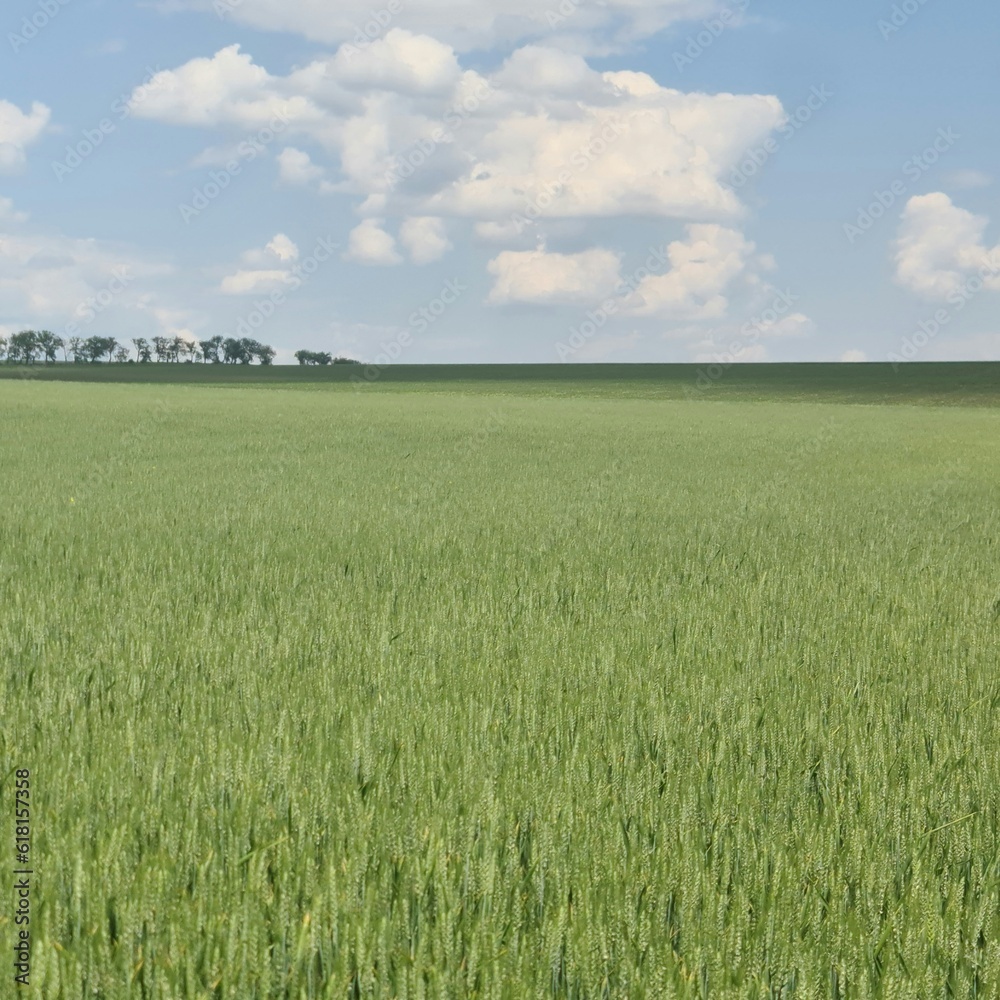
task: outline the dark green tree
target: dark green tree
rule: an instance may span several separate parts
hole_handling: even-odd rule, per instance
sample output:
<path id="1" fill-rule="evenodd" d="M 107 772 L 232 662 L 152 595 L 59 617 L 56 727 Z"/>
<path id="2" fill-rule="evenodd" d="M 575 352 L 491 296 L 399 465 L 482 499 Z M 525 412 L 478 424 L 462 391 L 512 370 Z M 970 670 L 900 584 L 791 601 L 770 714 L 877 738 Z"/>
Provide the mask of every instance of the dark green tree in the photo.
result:
<path id="1" fill-rule="evenodd" d="M 64 341 L 50 331 L 41 331 L 37 333 L 37 346 L 42 355 L 43 359 L 46 364 L 57 362 L 57 352 L 63 345 Z"/>
<path id="2" fill-rule="evenodd" d="M 202 340 L 199 344 L 204 361 L 216 364 L 222 362 L 221 353 L 223 345 L 223 338 L 220 336 L 215 336 L 206 340 Z"/>
<path id="3" fill-rule="evenodd" d="M 8 362 L 27 364 L 34 364 L 40 351 L 40 346 L 37 332 L 32 330 L 25 330 L 11 336 L 8 348 Z"/>

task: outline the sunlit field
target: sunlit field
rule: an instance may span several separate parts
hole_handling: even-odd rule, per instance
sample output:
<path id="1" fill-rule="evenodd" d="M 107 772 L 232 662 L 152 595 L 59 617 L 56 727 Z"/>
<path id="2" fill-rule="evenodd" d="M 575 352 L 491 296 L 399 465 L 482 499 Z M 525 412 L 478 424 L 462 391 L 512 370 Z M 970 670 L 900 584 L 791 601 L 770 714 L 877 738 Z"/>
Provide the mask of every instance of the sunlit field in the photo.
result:
<path id="1" fill-rule="evenodd" d="M 1 770 L 31 769 L 33 796 L 32 988 L 24 994 L 49 1000 L 92 998 L 496 998 L 991 998 L 1000 991 L 1000 420 L 988 367 L 964 382 L 925 381 L 909 396 L 842 374 L 810 395 L 807 373 L 788 392 L 733 370 L 705 393 L 611 378 L 462 381 L 239 385 L 66 383 L 26 377 L 0 380 L 0 624 Z"/>

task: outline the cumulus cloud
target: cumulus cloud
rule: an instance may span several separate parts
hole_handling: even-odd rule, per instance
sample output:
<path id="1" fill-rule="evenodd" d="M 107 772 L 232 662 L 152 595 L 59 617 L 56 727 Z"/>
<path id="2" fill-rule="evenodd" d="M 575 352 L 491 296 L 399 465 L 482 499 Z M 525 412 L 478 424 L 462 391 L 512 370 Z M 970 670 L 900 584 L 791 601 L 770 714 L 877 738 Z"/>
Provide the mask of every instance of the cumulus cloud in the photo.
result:
<path id="1" fill-rule="evenodd" d="M 296 0 L 242 0 L 231 9 L 232 18 L 259 29 L 297 33 L 315 41 L 327 43 L 353 42 L 361 52 L 388 29 L 399 28 L 433 33 L 462 50 L 488 48 L 524 39 L 556 34 L 567 39 L 565 43 L 603 52 L 639 38 L 648 37 L 679 21 L 706 17 L 724 6 L 723 0 L 554 0 L 548 5 L 532 0 L 386 0 L 376 5 L 367 0 Z M 216 0 L 160 0 L 160 7 L 194 9 L 212 13 Z"/>
<path id="2" fill-rule="evenodd" d="M 176 69 L 157 72 L 148 83 L 134 92 L 128 107 L 134 116 L 179 125 L 214 126 L 229 124 L 244 128 L 260 128 L 276 123 L 282 130 L 293 122 L 320 122 L 324 116 L 307 97 L 289 91 L 288 87 L 255 64 L 250 56 L 241 52 L 238 43 L 221 50 L 210 58 L 196 58 Z"/>
<path id="3" fill-rule="evenodd" d="M 852 349 L 843 353 L 839 360 L 844 363 L 863 363 L 868 361 L 867 355 L 864 351 L 857 349 Z"/>
<path id="4" fill-rule="evenodd" d="M 26 148 L 38 139 L 48 124 L 51 116 L 50 108 L 39 102 L 33 102 L 29 113 L 22 112 L 16 105 L 5 100 L 0 100 L 0 173 L 13 173 L 23 168 L 26 162 Z"/>
<path id="5" fill-rule="evenodd" d="M 404 220 L 400 228 L 399 240 L 409 253 L 412 261 L 418 265 L 430 263 L 442 257 L 453 247 L 447 236 L 443 220 L 433 217 L 411 217 Z"/>
<path id="6" fill-rule="evenodd" d="M 785 119 L 779 100 L 763 95 L 687 94 L 661 86 L 645 73 L 596 72 L 581 58 L 536 45 L 517 51 L 492 78 L 460 68 L 453 51 L 431 38 L 392 31 L 388 37 L 349 58 L 342 50 L 331 59 L 320 59 L 282 78 L 270 75 L 234 46 L 156 75 L 136 113 L 162 121 L 211 127 L 263 127 L 278 114 L 287 117 L 287 133 L 306 135 L 340 164 L 340 190 L 385 198 L 387 214 L 457 216 L 502 226 L 516 219 L 521 229 L 543 220 L 635 216 L 702 218 L 737 217 L 742 209 L 736 194 L 723 182 L 746 149 L 762 140 Z M 283 179 L 295 183 L 317 178 L 319 166 L 293 145 L 279 155 Z M 428 64 L 383 58 L 382 52 L 427 50 L 435 54 Z"/>
<path id="7" fill-rule="evenodd" d="M 284 182 L 292 185 L 303 186 L 323 177 L 324 173 L 323 169 L 312 162 L 310 155 L 306 152 L 293 147 L 287 147 L 281 151 L 277 158 L 280 179 Z"/>
<path id="8" fill-rule="evenodd" d="M 597 84 L 599 77 L 592 71 L 584 58 L 580 54 L 566 52 L 546 46 L 527 45 L 514 52 L 506 61 L 494 78 L 497 85 L 507 90 L 535 93 L 551 93 L 577 98 L 582 97 L 589 90 L 594 97 L 599 91 Z"/>
<path id="9" fill-rule="evenodd" d="M 255 249 L 245 252 L 241 259 L 243 264 L 250 265 L 224 277 L 219 285 L 219 291 L 226 295 L 243 295 L 267 293 L 279 289 L 290 281 L 292 273 L 289 269 L 274 266 L 278 263 L 286 264 L 297 260 L 299 256 L 299 248 L 286 234 L 278 233 L 261 249 Z"/>
<path id="10" fill-rule="evenodd" d="M 351 233 L 344 259 L 378 267 L 437 260 L 452 247 L 448 235 L 471 229 L 477 239 L 506 248 L 490 262 L 492 304 L 583 302 L 612 294 L 619 281 L 619 256 L 597 245 L 581 253 L 553 253 L 528 248 L 570 234 L 585 247 L 588 224 L 605 219 L 677 219 L 689 225 L 687 237 L 671 245 L 669 272 L 648 277 L 621 304 L 631 315 L 697 322 L 721 318 L 729 305 L 730 287 L 742 273 L 748 285 L 766 261 L 733 225 L 745 213 L 737 192 L 724 182 L 747 149 L 762 142 L 786 120 L 780 100 L 768 95 L 686 93 L 661 85 L 645 72 L 599 72 L 546 31 L 544 44 L 532 42 L 514 50 L 492 73 L 463 67 L 457 36 L 443 29 L 462 13 L 449 3 L 447 17 L 409 22 L 401 15 L 365 45 L 349 44 L 283 75 L 271 75 L 235 45 L 162 74 L 140 109 L 147 117 L 220 130 L 259 125 L 277 109 L 285 109 L 289 124 L 278 160 L 281 181 L 354 196 L 361 221 Z M 667 9 L 704 10 L 706 3 L 610 2 L 580 7 L 579 31 L 588 19 L 657 17 Z M 263 284 L 277 267 L 257 262 L 230 276 L 230 289 L 254 287 L 253 271 Z M 793 324 L 785 323 L 773 335 L 793 335 Z M 505 24 L 518 16 L 516 8 L 505 7 Z M 244 0 L 239 9 L 250 14 L 256 0 Z M 521 13 L 540 16 L 534 1 Z M 297 135 L 309 143 L 310 154 L 298 147 Z"/>
<path id="11" fill-rule="evenodd" d="M 225 295 L 239 295 L 267 293 L 281 288 L 285 280 L 287 272 L 283 270 L 263 270 L 247 271 L 241 270 L 226 277 L 221 281 L 220 290 Z"/>
<path id="12" fill-rule="evenodd" d="M 299 256 L 299 250 L 296 244 L 286 235 L 278 232 L 266 246 L 266 249 L 281 261 L 297 260 Z"/>
<path id="13" fill-rule="evenodd" d="M 895 256 L 897 282 L 925 298 L 943 300 L 963 289 L 971 277 L 978 275 L 984 278 L 985 287 L 1000 291 L 1000 246 L 990 248 L 985 244 L 984 235 L 989 220 L 956 206 L 945 193 L 937 192 L 911 198 L 904 211 Z"/>
<path id="14" fill-rule="evenodd" d="M 664 274 L 650 275 L 642 280 L 626 303 L 628 310 L 637 315 L 655 315 L 677 319 L 700 320 L 720 318 L 726 314 L 728 303 L 725 293 L 728 287 L 746 268 L 755 248 L 740 232 L 715 224 L 692 224 L 687 227 L 687 239 L 673 242 L 666 249 L 671 268 Z"/>
<path id="15" fill-rule="evenodd" d="M 426 204 L 440 214 L 454 214 L 492 221 L 519 219 L 522 227 L 544 219 L 630 216 L 679 218 L 737 216 L 742 210 L 736 194 L 722 182 L 745 148 L 762 139 L 782 122 L 783 112 L 775 97 L 685 94 L 653 84 L 654 90 L 637 96 L 635 75 L 607 74 L 596 78 L 605 91 L 602 103 L 564 102 L 535 95 L 531 109 L 523 109 L 511 98 L 511 109 L 483 134 L 465 129 L 458 137 L 470 163 L 456 179 L 428 198 Z"/>
<path id="16" fill-rule="evenodd" d="M 394 238 L 382 228 L 384 220 L 375 218 L 365 220 L 349 233 L 348 250 L 344 255 L 344 259 L 371 266 L 392 266 L 402 263 L 403 257 L 397 252 Z"/>
<path id="17" fill-rule="evenodd" d="M 595 248 L 576 254 L 549 253 L 541 249 L 523 252 L 505 251 L 489 263 L 488 271 L 496 280 L 487 301 L 494 305 L 517 303 L 551 304 L 592 302 L 611 295 L 620 282 L 620 258 L 610 250 Z"/>
<path id="18" fill-rule="evenodd" d="M 367 90 L 379 89 L 409 93 L 442 93 L 457 83 L 461 70 L 454 49 L 434 38 L 395 27 L 363 49 L 358 50 L 351 46 L 343 46 L 330 62 L 328 70 L 330 75 L 346 85 Z"/>

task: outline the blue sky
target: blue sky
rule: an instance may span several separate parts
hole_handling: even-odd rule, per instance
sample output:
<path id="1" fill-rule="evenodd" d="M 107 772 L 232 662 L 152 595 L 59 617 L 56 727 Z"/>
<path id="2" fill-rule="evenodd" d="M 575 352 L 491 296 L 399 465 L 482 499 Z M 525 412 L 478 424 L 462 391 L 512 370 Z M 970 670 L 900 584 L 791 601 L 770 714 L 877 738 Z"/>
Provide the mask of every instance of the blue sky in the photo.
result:
<path id="1" fill-rule="evenodd" d="M 119 337 L 251 335 L 275 346 L 286 363 L 297 348 L 329 350 L 371 361 L 439 362 L 909 360 L 1000 358 L 1000 213 L 995 102 L 1000 8 L 983 2 L 793 4 L 751 0 L 459 0 L 166 0 L 159 2 L 20 0 L 4 7 L 0 92 L 0 333 L 30 327 Z"/>

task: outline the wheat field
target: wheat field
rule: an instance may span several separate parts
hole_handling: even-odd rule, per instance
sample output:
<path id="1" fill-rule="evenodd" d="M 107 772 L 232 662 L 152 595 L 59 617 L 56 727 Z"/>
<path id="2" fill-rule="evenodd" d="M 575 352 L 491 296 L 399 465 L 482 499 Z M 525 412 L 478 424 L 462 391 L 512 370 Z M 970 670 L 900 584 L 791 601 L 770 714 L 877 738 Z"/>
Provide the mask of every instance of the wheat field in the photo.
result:
<path id="1" fill-rule="evenodd" d="M 34 792 L 31 997 L 86 998 L 492 998 L 982 998 L 1000 996 L 1000 740 L 999 411 L 990 407 L 617 398 L 609 394 L 431 391 L 136 385 L 0 382 L 0 598 L 1 772 L 30 767 Z M 9 908 L 0 913 L 0 940 L 11 941 Z M 9 809 L 3 842 L 14 845 Z"/>

